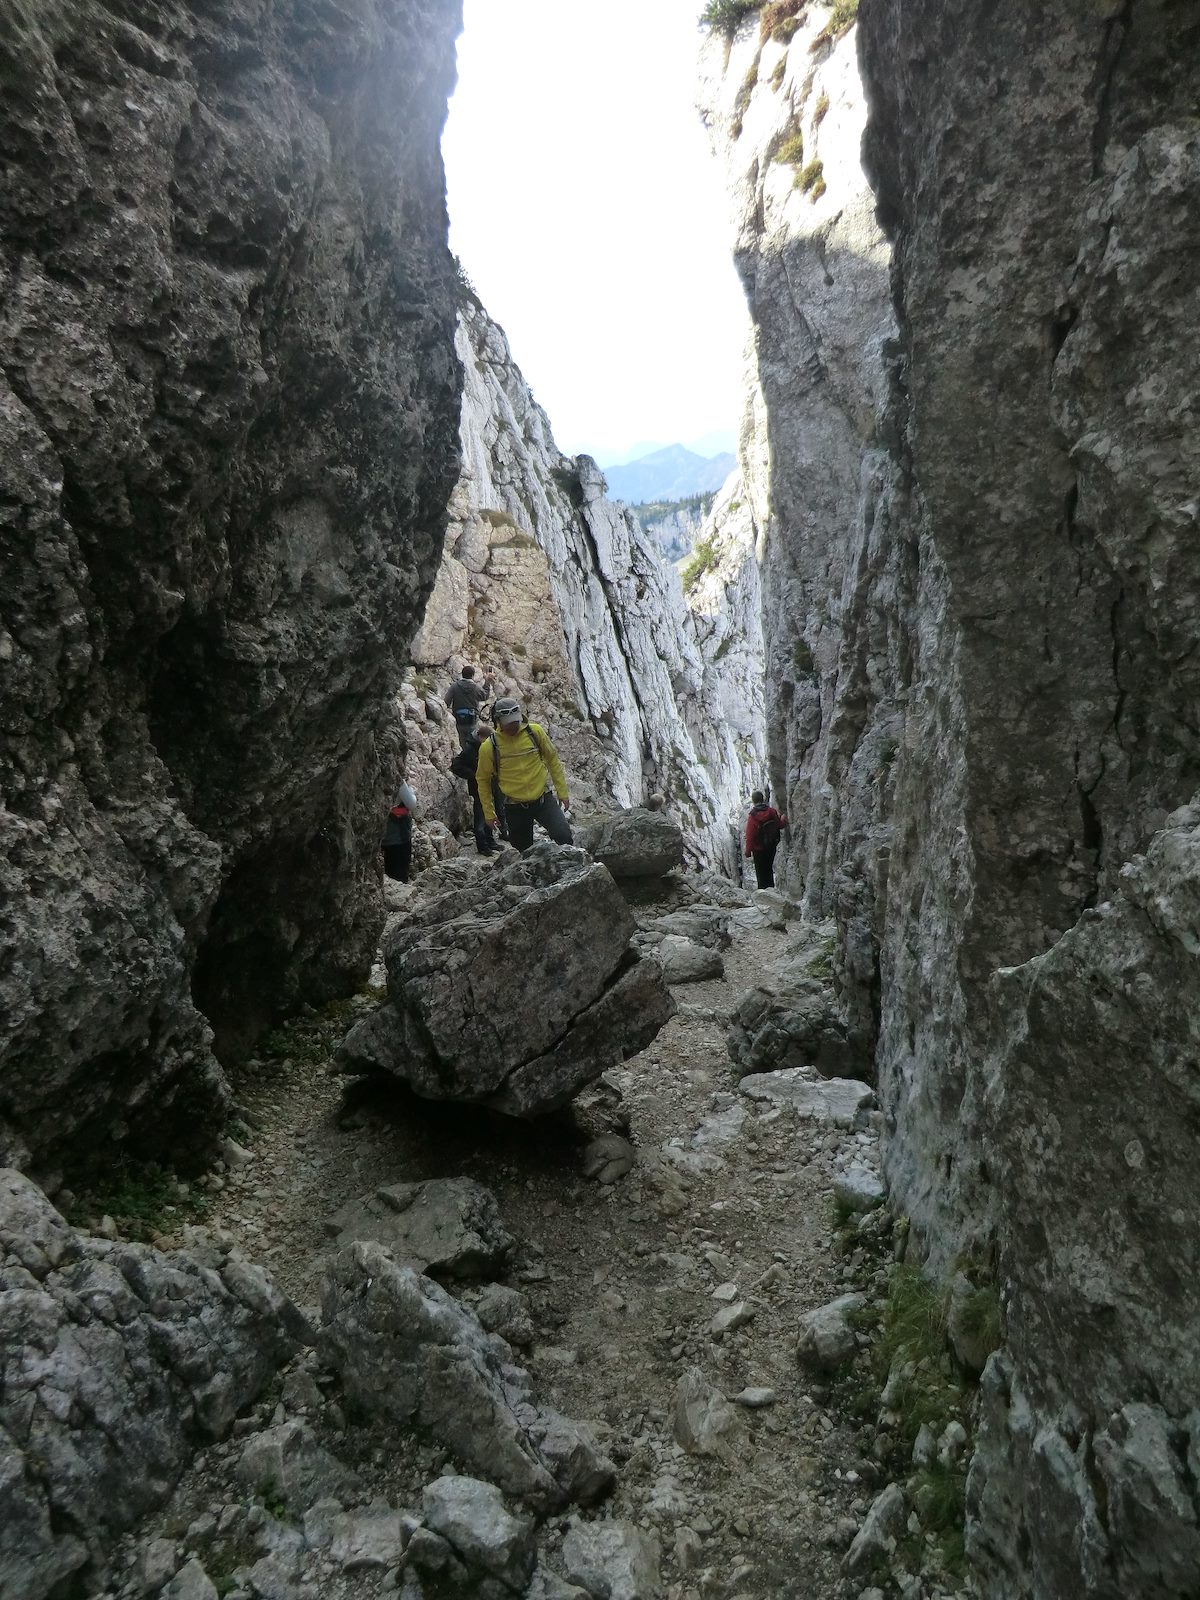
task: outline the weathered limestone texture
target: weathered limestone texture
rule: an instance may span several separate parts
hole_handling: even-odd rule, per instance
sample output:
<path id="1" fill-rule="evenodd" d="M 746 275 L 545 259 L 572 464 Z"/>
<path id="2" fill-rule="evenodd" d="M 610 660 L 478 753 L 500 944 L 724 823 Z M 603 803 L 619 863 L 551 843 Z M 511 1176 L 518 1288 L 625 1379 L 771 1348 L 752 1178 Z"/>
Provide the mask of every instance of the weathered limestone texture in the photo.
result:
<path id="1" fill-rule="evenodd" d="M 276 1291 L 260 1269 L 228 1251 L 201 1261 L 183 1253 L 88 1237 L 69 1226 L 35 1186 L 13 1170 L 0 1170 L 0 1573 L 0 1596 L 32 1600 L 66 1592 L 66 1580 L 103 1556 L 115 1538 L 165 1499 L 199 1445 L 227 1435 L 236 1415 L 312 1333 L 295 1306 Z"/>
<path id="2" fill-rule="evenodd" d="M 1200 1120 L 1197 863 L 1200 637 L 1195 373 L 1200 365 L 1200 18 L 1193 4 L 994 6 L 982 0 L 861 0 L 857 29 L 809 54 L 821 6 L 789 42 L 760 38 L 759 18 L 706 47 L 708 116 L 735 195 L 739 259 L 759 333 L 759 380 L 741 456 L 764 536 L 764 620 L 772 774 L 785 784 L 794 830 L 785 869 L 815 911 L 833 912 L 844 940 L 843 997 L 854 1032 L 874 1028 L 888 1185 L 934 1275 L 975 1243 L 999 1246 L 1005 1345 L 986 1367 L 984 1417 L 970 1482 L 969 1545 L 989 1600 L 1189 1596 L 1199 1556 L 1196 1133 Z M 863 127 L 854 35 L 869 103 L 864 153 L 890 249 L 890 307 L 881 298 L 889 251 L 871 217 L 851 130 Z"/>
<path id="3" fill-rule="evenodd" d="M 879 935 L 895 757 L 900 734 L 907 645 L 899 609 L 912 562 L 893 534 L 890 501 L 897 469 L 886 453 L 889 360 L 893 360 L 895 324 L 888 289 L 888 251 L 858 154 L 866 114 L 852 32 L 831 44 L 817 42 L 829 15 L 813 6 L 788 38 L 762 37 L 756 16 L 730 40 L 712 34 L 702 56 L 701 104 L 730 194 L 736 260 L 753 316 L 755 367 L 739 447 L 743 484 L 760 544 L 769 777 L 776 801 L 790 818 L 775 870 L 816 920 L 836 911 L 844 934 L 841 952 L 851 1024 L 869 1045 L 874 1037 Z"/>
<path id="4" fill-rule="evenodd" d="M 677 575 L 665 565 L 630 511 L 607 498 L 604 479 L 589 457 L 564 457 L 512 357 L 504 334 L 477 305 L 463 311 L 458 345 L 466 376 L 462 418 L 462 475 L 453 498 L 445 558 L 413 657 L 419 668 L 443 668 L 452 657 L 482 662 L 498 671 L 498 692 L 515 694 L 530 714 L 547 725 L 571 778 L 573 797 L 600 811 L 636 805 L 660 792 L 683 831 L 689 862 L 737 871 L 737 819 L 749 776 L 761 770 L 763 745 L 761 629 L 758 619 L 758 574 L 752 531 L 724 491 L 702 533 L 709 550 L 708 571 L 685 600 Z M 435 764 L 427 775 L 417 769 L 421 788 L 436 796 L 441 788 Z"/>
<path id="5" fill-rule="evenodd" d="M 456 475 L 460 384 L 439 140 L 452 73 L 460 0 L 355 0 L 329 9 L 303 0 L 228 0 L 206 6 L 0 0 L 0 553 L 0 938 L 0 1156 L 54 1163 L 85 1139 L 179 1148 L 208 1128 L 226 1092 L 214 1056 L 234 1053 L 282 1008 L 341 988 L 367 964 L 381 918 L 377 860 L 382 783 L 375 736 L 439 560 L 447 499 Z"/>
<path id="6" fill-rule="evenodd" d="M 890 1183 L 937 1266 L 994 1225 L 1005 1283 L 1006 1347 L 986 1375 L 989 1403 L 972 1480 L 971 1546 L 989 1596 L 1182 1596 L 1195 1590 L 1196 1559 L 1197 1246 L 1200 1204 L 1193 1163 L 1200 1090 L 1197 1038 L 1196 814 L 1170 815 L 1200 784 L 1195 708 L 1200 679 L 1196 489 L 1200 442 L 1191 412 L 1200 345 L 1196 254 L 1200 241 L 1200 20 L 1193 6 L 1060 3 L 1029 9 L 863 0 L 858 29 L 872 108 L 865 151 L 894 246 L 893 285 L 905 362 L 896 401 L 895 465 L 912 492 L 891 504 L 896 536 L 919 554 L 911 683 L 898 769 L 884 939 L 879 1071 Z"/>
<path id="7" fill-rule="evenodd" d="M 606 1069 L 646 1048 L 675 1010 L 657 961 L 640 959 L 629 944 L 636 925 L 610 872 L 577 848 L 542 843 L 496 867 L 482 889 L 477 881 L 440 896 L 393 928 L 384 941 L 389 984 L 386 1002 L 351 1028 L 334 1059 L 349 1074 L 394 1074 L 424 1097 L 487 1104 L 514 1116 L 530 1117 L 558 1109 Z M 512 973 L 521 973 L 520 1004 L 512 1004 Z"/>

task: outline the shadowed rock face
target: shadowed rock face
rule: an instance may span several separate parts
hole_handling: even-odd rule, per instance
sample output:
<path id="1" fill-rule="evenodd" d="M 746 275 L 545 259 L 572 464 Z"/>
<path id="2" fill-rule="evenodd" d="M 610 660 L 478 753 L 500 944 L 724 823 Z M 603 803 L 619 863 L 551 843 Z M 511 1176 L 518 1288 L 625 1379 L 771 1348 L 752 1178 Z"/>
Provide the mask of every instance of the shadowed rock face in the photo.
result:
<path id="1" fill-rule="evenodd" d="M 771 770 L 793 822 L 783 880 L 837 920 L 844 949 L 838 971 L 852 1039 L 875 1042 L 889 1186 L 936 1278 L 973 1245 L 998 1245 L 1005 1345 L 985 1371 L 983 1419 L 970 1481 L 968 1537 L 981 1588 L 992 1600 L 1190 1596 L 1200 1549 L 1196 1472 L 1198 1193 L 1193 1170 L 1200 1074 L 1196 1024 L 1200 641 L 1195 375 L 1199 361 L 1200 15 L 1181 0 L 998 8 L 979 0 L 861 0 L 857 27 L 832 47 L 764 40 L 752 26 L 706 53 L 738 225 L 737 251 L 757 327 L 762 417 L 741 446 L 749 491 L 767 497 L 764 612 Z M 800 200 L 777 152 L 796 132 L 828 181 Z M 864 211 L 856 140 L 863 100 L 846 76 L 856 52 L 867 93 L 865 155 L 885 239 Z M 879 298 L 890 248 L 890 307 Z"/>
<path id="2" fill-rule="evenodd" d="M 228 1058 L 286 1005 L 331 994 L 365 966 L 378 929 L 377 851 L 385 778 L 376 739 L 395 674 L 433 578 L 456 467 L 460 383 L 439 144 L 461 11 L 458 0 L 354 0 L 337 8 L 302 0 L 215 0 L 202 6 L 0 0 L 0 525 L 0 1152 L 56 1161 L 78 1142 L 128 1133 L 144 1149 L 198 1134 L 225 1093 L 213 1053 Z"/>
<path id="3" fill-rule="evenodd" d="M 971 1543 L 987 1595 L 1180 1596 L 1194 1589 L 1200 1520 L 1194 1488 L 1198 1203 L 1192 1154 L 1200 1092 L 1197 1046 L 1196 810 L 1180 808 L 1200 786 L 1197 513 L 1200 443 L 1192 414 L 1200 339 L 1195 263 L 1200 240 L 1200 21 L 1193 6 L 1052 4 L 1031 10 L 879 0 L 860 10 L 860 46 L 871 102 L 866 152 L 894 247 L 893 287 L 906 363 L 895 456 L 915 491 L 895 507 L 897 535 L 918 553 L 912 669 L 883 927 L 880 1095 L 888 1122 L 888 1178 L 941 1271 L 956 1248 L 994 1227 L 1004 1276 L 1006 1348 L 984 1379 L 988 1400 L 971 1486 Z"/>

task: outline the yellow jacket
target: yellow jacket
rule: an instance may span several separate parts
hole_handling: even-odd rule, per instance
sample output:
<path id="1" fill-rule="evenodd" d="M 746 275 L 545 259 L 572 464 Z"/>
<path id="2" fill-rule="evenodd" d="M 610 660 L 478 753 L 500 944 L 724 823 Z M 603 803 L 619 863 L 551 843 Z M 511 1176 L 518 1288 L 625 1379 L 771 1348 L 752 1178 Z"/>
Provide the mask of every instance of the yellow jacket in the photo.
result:
<path id="1" fill-rule="evenodd" d="M 552 782 L 560 802 L 567 803 L 568 791 L 564 770 L 552 742 L 540 723 L 522 723 L 515 734 L 509 735 L 498 729 L 481 743 L 476 778 L 484 818 L 489 826 L 495 821 L 492 787 L 493 775 L 497 776 L 501 793 L 508 799 L 527 803 L 540 799 L 547 787 L 548 778 Z M 499 773 L 495 774 L 495 756 L 499 754 Z"/>

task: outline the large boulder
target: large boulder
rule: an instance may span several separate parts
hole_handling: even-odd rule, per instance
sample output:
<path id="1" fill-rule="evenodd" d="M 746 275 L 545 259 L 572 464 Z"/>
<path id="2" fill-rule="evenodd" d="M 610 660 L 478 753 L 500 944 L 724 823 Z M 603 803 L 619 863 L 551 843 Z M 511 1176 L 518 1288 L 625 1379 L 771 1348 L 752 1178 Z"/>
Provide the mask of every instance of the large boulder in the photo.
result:
<path id="1" fill-rule="evenodd" d="M 683 835 L 679 825 L 663 812 L 637 807 L 608 817 L 588 830 L 585 836 L 588 852 L 618 879 L 659 878 L 680 865 L 683 853 Z"/>
<path id="2" fill-rule="evenodd" d="M 474 1314 L 428 1278 L 398 1264 L 383 1246 L 359 1243 L 339 1253 L 331 1264 L 322 1293 L 321 1356 L 339 1373 L 348 1396 L 371 1413 L 432 1434 L 467 1469 L 540 1510 L 596 1499 L 611 1486 L 615 1471 L 584 1428 L 533 1400 L 527 1373 L 516 1366 L 512 1349 L 500 1336 L 486 1334 Z"/>
<path id="3" fill-rule="evenodd" d="M 364 1198 L 345 1205 L 324 1224 L 341 1249 L 359 1240 L 385 1244 L 400 1263 L 438 1278 L 479 1278 L 502 1269 L 515 1241 L 502 1222 L 495 1198 L 483 1185 L 466 1177 L 383 1186 Z"/>
<path id="4" fill-rule="evenodd" d="M 848 1077 L 866 1063 L 850 1041 L 828 978 L 827 961 L 819 945 L 812 943 L 811 930 L 804 928 L 787 956 L 763 970 L 753 987 L 739 997 L 727 1036 L 728 1052 L 742 1074 L 760 1074 L 795 1068 L 813 1069 L 825 1078 Z"/>
<path id="5" fill-rule="evenodd" d="M 71 1228 L 40 1191 L 16 1171 L 0 1171 L 0 1592 L 32 1600 L 63 1592 L 72 1574 L 102 1556 L 114 1539 L 167 1498 L 200 1441 L 218 1439 L 309 1333 L 299 1313 L 257 1268 L 230 1254 L 215 1266 L 140 1245 L 91 1238 Z"/>
<path id="6" fill-rule="evenodd" d="M 488 875 L 487 881 L 442 895 L 392 932 L 385 949 L 389 994 L 385 1005 L 351 1030 L 337 1052 L 336 1064 L 347 1073 L 393 1073 L 424 1097 L 486 1104 L 524 1118 L 558 1108 L 605 1069 L 646 1047 L 675 1009 L 657 962 L 639 959 L 629 942 L 636 926 L 609 872 L 578 849 L 542 844 Z"/>

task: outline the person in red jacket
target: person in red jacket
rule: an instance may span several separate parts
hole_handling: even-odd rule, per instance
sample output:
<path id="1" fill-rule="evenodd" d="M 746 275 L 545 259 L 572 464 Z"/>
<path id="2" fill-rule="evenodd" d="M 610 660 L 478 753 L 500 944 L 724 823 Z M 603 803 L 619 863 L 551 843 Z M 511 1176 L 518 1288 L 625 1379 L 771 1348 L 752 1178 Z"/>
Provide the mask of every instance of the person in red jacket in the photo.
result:
<path id="1" fill-rule="evenodd" d="M 762 791 L 754 790 L 751 796 L 752 805 L 748 815 L 745 833 L 745 857 L 753 859 L 758 889 L 774 887 L 774 860 L 782 829 L 786 824 L 786 818 L 767 802 Z"/>

